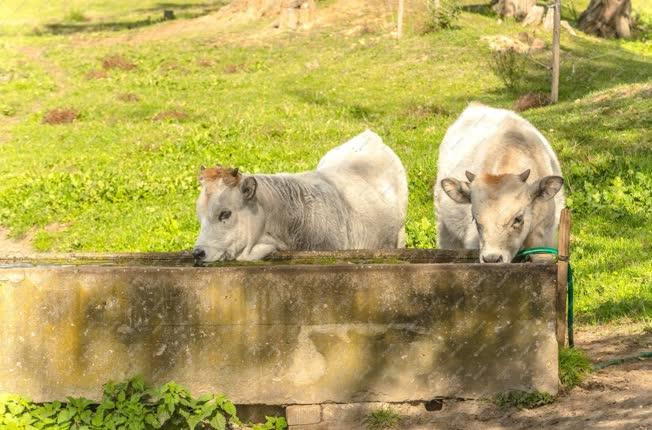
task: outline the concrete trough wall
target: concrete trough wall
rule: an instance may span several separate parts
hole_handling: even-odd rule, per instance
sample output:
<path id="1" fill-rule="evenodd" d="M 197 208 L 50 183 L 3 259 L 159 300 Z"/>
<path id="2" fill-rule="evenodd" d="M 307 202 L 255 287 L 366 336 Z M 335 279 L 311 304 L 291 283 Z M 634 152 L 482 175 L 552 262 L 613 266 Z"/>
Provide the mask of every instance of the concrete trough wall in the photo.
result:
<path id="1" fill-rule="evenodd" d="M 100 397 L 102 383 L 141 374 L 153 385 L 173 380 L 188 387 L 193 393 L 224 392 L 238 404 L 309 404 L 331 402 L 404 402 L 444 397 L 475 398 L 509 390 L 538 390 L 556 394 L 558 386 L 556 323 L 556 266 L 552 264 L 483 265 L 468 263 L 476 257 L 470 253 L 395 251 L 371 254 L 357 253 L 284 255 L 268 263 L 197 268 L 188 266 L 187 260 L 161 255 L 151 266 L 152 257 L 68 257 L 73 264 L 64 266 L 58 257 L 6 261 L 0 267 L 0 391 L 21 393 L 41 402 L 71 396 Z"/>

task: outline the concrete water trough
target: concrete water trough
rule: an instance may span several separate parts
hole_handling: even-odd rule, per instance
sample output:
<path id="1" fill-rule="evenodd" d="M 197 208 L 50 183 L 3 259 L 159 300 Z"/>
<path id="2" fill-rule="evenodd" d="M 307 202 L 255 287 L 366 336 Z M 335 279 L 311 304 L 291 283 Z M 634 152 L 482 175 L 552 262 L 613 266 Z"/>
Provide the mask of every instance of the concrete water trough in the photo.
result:
<path id="1" fill-rule="evenodd" d="M 329 403 L 426 401 L 435 398 L 477 398 L 511 390 L 558 392 L 558 342 L 563 342 L 564 306 L 565 284 L 557 282 L 558 266 L 554 262 L 480 265 L 473 251 L 396 250 L 321 253 L 283 253 L 265 262 L 220 264 L 209 267 L 194 267 L 188 254 L 40 255 L 0 260 L 0 392 L 20 393 L 40 402 L 73 396 L 100 398 L 102 384 L 108 380 L 121 381 L 138 374 L 154 385 L 174 380 L 196 393 L 224 392 L 237 404 L 300 405 Z"/>

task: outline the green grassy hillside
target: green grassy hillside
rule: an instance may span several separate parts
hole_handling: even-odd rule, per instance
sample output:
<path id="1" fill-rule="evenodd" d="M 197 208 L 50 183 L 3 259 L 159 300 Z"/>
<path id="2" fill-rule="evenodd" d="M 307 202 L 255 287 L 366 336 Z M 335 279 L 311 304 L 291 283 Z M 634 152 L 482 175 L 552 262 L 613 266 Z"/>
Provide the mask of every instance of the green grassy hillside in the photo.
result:
<path id="1" fill-rule="evenodd" d="M 349 37 L 336 30 L 315 30 L 306 35 L 284 34 L 243 43 L 221 36 L 183 36 L 138 43 L 112 42 L 105 40 L 130 30 L 87 33 L 85 29 L 64 34 L 42 27 L 34 33 L 28 25 L 71 20 L 70 10 L 90 18 L 90 24 L 116 16 L 128 21 L 144 19 L 140 12 L 128 10 L 125 1 L 77 2 L 69 11 L 51 6 L 40 16 L 32 2 L 9 1 L 1 6 L 16 25 L 0 35 L 0 222 L 15 238 L 34 230 L 37 250 L 76 251 L 165 251 L 191 248 L 198 229 L 194 214 L 198 165 L 217 163 L 238 166 L 247 172 L 294 172 L 313 168 L 323 153 L 368 127 L 378 132 L 403 160 L 409 173 L 410 199 L 408 222 L 409 246 L 430 247 L 436 242 L 431 190 L 436 173 L 437 149 L 445 131 L 469 100 L 509 108 L 521 92 L 548 89 L 547 72 L 535 64 L 528 65 L 532 78 L 517 92 L 506 89 L 489 68 L 490 52 L 482 36 L 505 34 L 515 36 L 523 29 L 517 23 L 501 22 L 481 8 L 482 13 L 464 11 L 456 29 L 426 35 L 412 34 L 397 42 L 379 29 L 370 28 Z M 652 317 L 652 145 L 650 129 L 652 114 L 652 48 L 643 35 L 634 41 L 609 41 L 563 33 L 560 104 L 523 113 L 550 140 L 560 157 L 574 219 L 572 243 L 577 282 L 577 308 L 581 319 L 588 321 Z M 70 109 L 76 120 L 68 124 L 44 124 L 45 113 L 56 108 Z M 548 41 L 549 36 L 537 29 L 537 35 Z M 64 228 L 46 228 L 56 223 Z"/>

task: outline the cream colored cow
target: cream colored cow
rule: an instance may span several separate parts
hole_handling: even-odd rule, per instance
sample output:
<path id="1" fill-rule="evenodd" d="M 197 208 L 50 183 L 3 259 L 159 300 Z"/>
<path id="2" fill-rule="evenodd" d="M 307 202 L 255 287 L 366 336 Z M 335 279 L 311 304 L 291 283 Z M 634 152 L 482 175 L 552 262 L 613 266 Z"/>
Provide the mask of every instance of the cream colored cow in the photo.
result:
<path id="1" fill-rule="evenodd" d="M 510 262 L 521 248 L 544 246 L 556 247 L 556 233 L 561 210 L 564 206 L 563 181 L 558 160 L 548 141 L 532 124 L 513 112 L 472 103 L 447 131 L 439 151 L 437 181 L 434 190 L 436 216 L 438 221 L 438 247 L 480 249 L 480 261 L 484 263 Z"/>

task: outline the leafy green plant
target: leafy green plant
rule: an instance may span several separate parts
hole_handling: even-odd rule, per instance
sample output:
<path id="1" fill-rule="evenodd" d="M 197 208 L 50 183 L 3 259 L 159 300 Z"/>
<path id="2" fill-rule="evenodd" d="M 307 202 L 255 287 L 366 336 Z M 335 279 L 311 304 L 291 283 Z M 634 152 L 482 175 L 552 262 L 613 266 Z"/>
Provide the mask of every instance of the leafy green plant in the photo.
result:
<path id="1" fill-rule="evenodd" d="M 389 407 L 384 407 L 370 413 L 364 420 L 366 427 L 370 430 L 376 430 L 394 428 L 399 424 L 400 420 L 400 415 Z"/>
<path id="2" fill-rule="evenodd" d="M 408 237 L 407 242 L 407 247 L 426 248 L 432 248 L 436 246 L 435 239 L 435 230 L 434 225 L 427 217 L 422 217 L 421 219 L 415 222 L 407 222 L 406 231 Z"/>
<path id="3" fill-rule="evenodd" d="M 554 398 L 551 394 L 536 391 L 532 392 L 518 391 L 511 391 L 503 393 L 498 393 L 494 398 L 494 402 L 499 408 L 504 409 L 511 407 L 530 409 L 545 405 L 554 402 Z"/>
<path id="4" fill-rule="evenodd" d="M 586 376 L 592 371 L 592 365 L 589 359 L 582 350 L 574 348 L 562 348 L 559 352 L 559 374 L 560 380 L 565 390 L 567 390 L 581 383 Z"/>
<path id="5" fill-rule="evenodd" d="M 69 12 L 65 17 L 65 21 L 72 22 L 83 22 L 88 21 L 88 18 L 79 10 L 74 9 L 70 11 Z"/>
<path id="6" fill-rule="evenodd" d="M 435 32 L 439 30 L 453 28 L 458 20 L 462 10 L 459 0 L 427 0 L 427 18 L 425 24 L 425 32 Z"/>
<path id="7" fill-rule="evenodd" d="M 527 60 L 524 54 L 518 52 L 512 48 L 505 48 L 507 49 L 492 50 L 489 59 L 489 67 L 492 71 L 503 83 L 507 88 L 513 91 L 518 91 L 522 88 L 524 83 L 527 65 Z"/>
<path id="8" fill-rule="evenodd" d="M 285 430 L 288 426 L 285 417 L 272 417 L 266 416 L 266 422 L 261 424 L 256 424 L 253 426 L 253 430 Z"/>
<path id="9" fill-rule="evenodd" d="M 0 395 L 0 428 L 6 429 L 97 430 L 110 430 L 123 429 L 128 430 L 153 429 L 174 430 L 181 429 L 196 430 L 225 430 L 230 423 L 239 425 L 241 421 L 237 418 L 235 405 L 223 395 L 207 394 L 195 398 L 183 387 L 173 382 L 167 383 L 158 388 L 153 389 L 146 386 L 142 378 L 137 377 L 125 382 L 116 384 L 111 382 L 104 385 L 102 401 L 98 404 L 83 398 L 68 398 L 67 403 L 55 402 L 36 404 L 18 395 Z M 283 430 L 287 428 L 285 417 L 266 417 L 266 423 L 253 425 L 255 430 Z"/>

